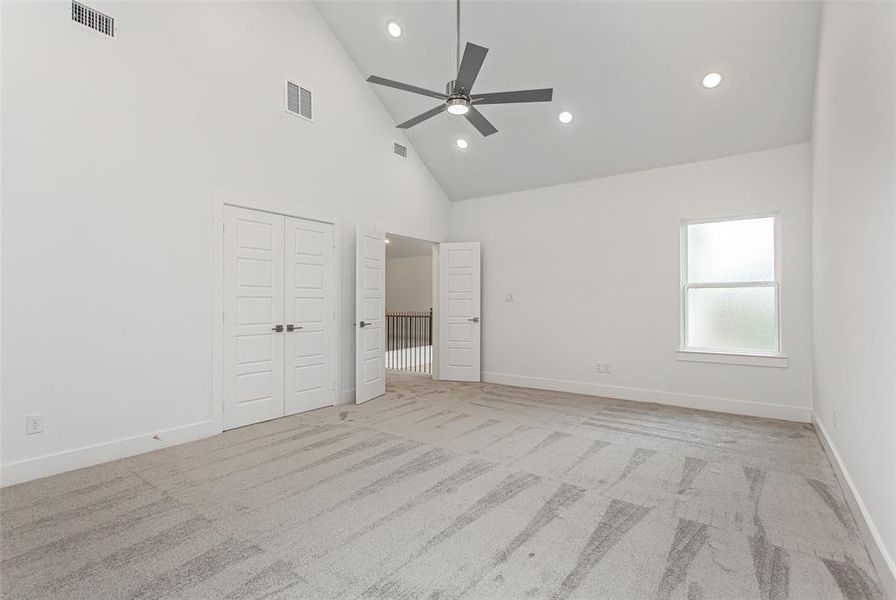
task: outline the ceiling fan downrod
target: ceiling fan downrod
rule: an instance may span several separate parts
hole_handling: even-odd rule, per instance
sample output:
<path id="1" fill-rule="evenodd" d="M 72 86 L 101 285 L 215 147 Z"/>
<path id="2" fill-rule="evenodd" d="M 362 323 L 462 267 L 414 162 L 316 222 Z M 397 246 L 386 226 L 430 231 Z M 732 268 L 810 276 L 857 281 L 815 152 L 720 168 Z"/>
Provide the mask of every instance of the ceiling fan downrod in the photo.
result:
<path id="1" fill-rule="evenodd" d="M 460 0 L 456 0 L 456 72 L 460 71 Z"/>

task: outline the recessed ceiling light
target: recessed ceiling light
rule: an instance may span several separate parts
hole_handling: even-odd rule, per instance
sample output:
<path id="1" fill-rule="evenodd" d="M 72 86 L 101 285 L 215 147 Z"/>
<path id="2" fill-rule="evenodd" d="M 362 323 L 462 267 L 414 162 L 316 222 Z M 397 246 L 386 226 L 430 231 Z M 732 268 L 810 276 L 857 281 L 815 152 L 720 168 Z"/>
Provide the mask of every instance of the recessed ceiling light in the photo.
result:
<path id="1" fill-rule="evenodd" d="M 387 24 L 387 31 L 391 37 L 395 38 L 399 38 L 402 34 L 402 28 L 398 23 L 393 21 Z"/>
<path id="2" fill-rule="evenodd" d="M 708 89 L 712 89 L 718 86 L 722 82 L 722 77 L 720 73 L 713 72 L 705 75 L 702 81 L 702 86 Z"/>
<path id="3" fill-rule="evenodd" d="M 571 112 L 567 111 L 563 111 L 559 113 L 558 118 L 559 121 L 564 124 L 568 124 L 572 122 L 573 116 Z"/>
<path id="4" fill-rule="evenodd" d="M 460 138 L 456 140 L 456 145 L 459 149 L 463 150 L 468 148 L 468 141 L 462 138 Z"/>

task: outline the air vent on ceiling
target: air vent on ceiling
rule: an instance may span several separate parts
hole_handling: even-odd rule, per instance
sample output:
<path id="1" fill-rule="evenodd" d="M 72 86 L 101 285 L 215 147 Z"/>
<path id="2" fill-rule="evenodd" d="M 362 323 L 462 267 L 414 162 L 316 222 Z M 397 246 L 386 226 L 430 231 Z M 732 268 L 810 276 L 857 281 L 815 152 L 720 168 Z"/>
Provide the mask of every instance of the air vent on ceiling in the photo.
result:
<path id="1" fill-rule="evenodd" d="M 302 117 L 312 121 L 312 93 L 308 90 L 299 86 L 291 81 L 286 81 L 286 95 L 287 111 L 292 114 Z"/>
<path id="2" fill-rule="evenodd" d="M 394 154 L 407 159 L 407 147 L 397 143 L 393 143 L 393 148 Z"/>
<path id="3" fill-rule="evenodd" d="M 85 5 L 73 0 L 72 3 L 72 20 L 114 38 L 114 18 L 111 17 Z"/>

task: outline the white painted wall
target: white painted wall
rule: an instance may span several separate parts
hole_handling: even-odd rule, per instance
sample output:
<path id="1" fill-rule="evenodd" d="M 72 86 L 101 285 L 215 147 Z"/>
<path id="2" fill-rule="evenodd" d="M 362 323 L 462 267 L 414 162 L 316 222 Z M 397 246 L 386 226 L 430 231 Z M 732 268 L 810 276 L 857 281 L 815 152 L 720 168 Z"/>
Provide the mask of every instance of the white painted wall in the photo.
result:
<path id="1" fill-rule="evenodd" d="M 733 157 L 455 203 L 451 215 L 450 241 L 481 240 L 483 263 L 483 370 L 486 380 L 808 421 L 811 404 L 810 229 L 810 151 L 807 143 Z M 681 219 L 754 213 L 781 210 L 783 249 L 782 317 L 784 353 L 790 357 L 789 368 L 777 368 L 676 361 L 680 338 L 680 270 L 679 237 Z M 594 364 L 599 361 L 611 363 L 612 374 L 596 374 Z M 507 293 L 514 294 L 514 303 L 504 301 Z"/>
<path id="2" fill-rule="evenodd" d="M 388 311 L 428 311 L 432 306 L 432 255 L 397 258 L 388 258 L 386 262 L 386 305 Z"/>
<path id="3" fill-rule="evenodd" d="M 328 211 L 341 219 L 341 384 L 347 400 L 353 387 L 354 224 L 379 222 L 393 231 L 425 239 L 441 240 L 449 202 L 414 152 L 405 160 L 392 155 L 392 142 L 408 143 L 311 4 L 276 2 L 94 2 L 95 7 L 116 17 L 118 36 L 113 40 L 70 21 L 70 4 L 62 2 L 2 3 L 2 127 L 3 265 L 2 465 L 5 483 L 213 433 L 211 385 L 213 199 L 225 192 Z M 314 92 L 315 121 L 313 125 L 283 111 L 284 79 L 291 78 Z M 24 436 L 25 414 L 43 413 L 44 433 Z"/>
<path id="4" fill-rule="evenodd" d="M 896 350 L 896 3 L 831 2 L 824 5 L 818 74 L 814 131 L 813 240 L 813 287 L 815 346 L 815 418 L 838 456 L 884 556 L 884 569 L 879 561 L 878 570 L 889 569 L 891 583 L 896 577 Z"/>

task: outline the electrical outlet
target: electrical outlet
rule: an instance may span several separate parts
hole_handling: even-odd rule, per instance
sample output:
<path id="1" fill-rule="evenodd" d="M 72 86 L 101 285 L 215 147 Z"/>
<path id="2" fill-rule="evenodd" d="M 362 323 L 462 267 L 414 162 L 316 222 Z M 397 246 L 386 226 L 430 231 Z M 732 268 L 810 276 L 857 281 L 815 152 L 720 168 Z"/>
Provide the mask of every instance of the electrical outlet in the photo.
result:
<path id="1" fill-rule="evenodd" d="M 609 363 L 598 362 L 595 366 L 595 372 L 601 374 L 611 374 L 611 364 Z"/>
<path id="2" fill-rule="evenodd" d="M 39 433 L 43 431 L 42 414 L 32 414 L 30 415 L 26 415 L 26 426 L 25 431 L 26 435 L 34 434 Z"/>

